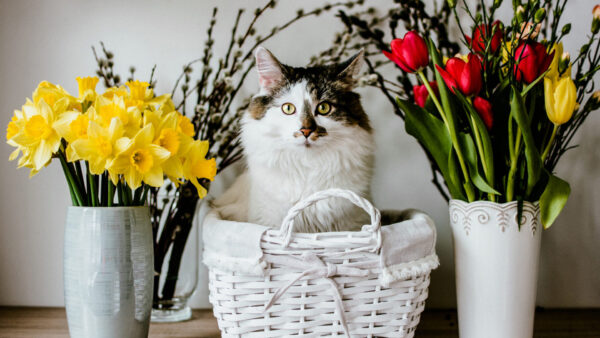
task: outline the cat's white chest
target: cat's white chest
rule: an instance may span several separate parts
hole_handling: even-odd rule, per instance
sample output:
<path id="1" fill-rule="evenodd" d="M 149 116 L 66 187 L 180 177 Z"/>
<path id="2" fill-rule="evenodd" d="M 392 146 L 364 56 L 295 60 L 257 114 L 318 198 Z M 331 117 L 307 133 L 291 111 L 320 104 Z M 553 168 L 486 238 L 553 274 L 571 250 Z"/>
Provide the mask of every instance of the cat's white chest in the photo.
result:
<path id="1" fill-rule="evenodd" d="M 356 158 L 354 163 L 343 165 L 344 160 L 315 156 L 311 158 L 277 162 L 277 166 L 267 166 L 256 163 L 249 163 L 249 169 L 248 174 L 250 189 L 248 216 L 250 222 L 261 224 L 273 227 L 279 227 L 288 210 L 296 203 L 316 192 L 332 188 L 348 189 L 369 198 L 369 186 L 371 175 L 370 158 Z M 320 202 L 313 206 L 306 209 L 295 221 L 295 230 L 301 232 L 312 232 L 356 229 L 366 221 L 365 216 L 360 211 L 347 201 L 340 199 L 333 199 Z"/>

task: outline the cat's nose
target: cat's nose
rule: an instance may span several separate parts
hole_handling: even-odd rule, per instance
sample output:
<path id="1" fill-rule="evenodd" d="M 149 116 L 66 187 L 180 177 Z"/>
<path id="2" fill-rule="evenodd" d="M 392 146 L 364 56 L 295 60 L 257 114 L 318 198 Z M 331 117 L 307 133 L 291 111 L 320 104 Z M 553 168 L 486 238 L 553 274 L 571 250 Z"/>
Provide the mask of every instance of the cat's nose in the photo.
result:
<path id="1" fill-rule="evenodd" d="M 307 138 L 311 135 L 310 134 L 315 130 L 311 129 L 305 128 L 301 128 L 300 130 L 306 139 Z"/>

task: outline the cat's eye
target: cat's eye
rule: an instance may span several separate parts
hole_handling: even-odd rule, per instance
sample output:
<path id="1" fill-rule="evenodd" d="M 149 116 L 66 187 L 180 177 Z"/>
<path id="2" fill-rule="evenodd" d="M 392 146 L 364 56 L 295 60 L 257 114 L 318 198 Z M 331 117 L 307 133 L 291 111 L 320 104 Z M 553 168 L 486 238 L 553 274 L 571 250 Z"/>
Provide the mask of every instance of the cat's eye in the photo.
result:
<path id="1" fill-rule="evenodd" d="M 296 110 L 296 108 L 293 104 L 289 103 L 284 103 L 281 107 L 282 110 L 284 114 L 290 115 L 294 114 Z"/>
<path id="2" fill-rule="evenodd" d="M 325 115 L 329 113 L 331 110 L 331 105 L 327 102 L 322 102 L 317 105 L 317 113 L 321 115 Z"/>

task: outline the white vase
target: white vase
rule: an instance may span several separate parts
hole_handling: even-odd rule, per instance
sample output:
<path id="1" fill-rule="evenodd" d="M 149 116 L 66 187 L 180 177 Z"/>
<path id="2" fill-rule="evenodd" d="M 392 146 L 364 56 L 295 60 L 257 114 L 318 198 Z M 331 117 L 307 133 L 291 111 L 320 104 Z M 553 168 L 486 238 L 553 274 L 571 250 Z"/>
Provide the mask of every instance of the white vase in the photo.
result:
<path id="1" fill-rule="evenodd" d="M 64 283 L 65 303 L 70 336 L 74 338 L 142 338 L 148 336 L 150 313 L 152 303 L 153 271 L 152 230 L 148 207 L 69 207 L 67 215 L 64 248 Z"/>
<path id="2" fill-rule="evenodd" d="M 501 204 L 485 201 L 467 202 L 451 199 L 449 210 L 454 246 L 459 330 L 460 338 L 531 338 L 533 334 L 539 256 L 542 228 L 539 221 L 539 208 L 537 203 L 524 202 L 520 230 L 517 221 L 517 201 Z"/>

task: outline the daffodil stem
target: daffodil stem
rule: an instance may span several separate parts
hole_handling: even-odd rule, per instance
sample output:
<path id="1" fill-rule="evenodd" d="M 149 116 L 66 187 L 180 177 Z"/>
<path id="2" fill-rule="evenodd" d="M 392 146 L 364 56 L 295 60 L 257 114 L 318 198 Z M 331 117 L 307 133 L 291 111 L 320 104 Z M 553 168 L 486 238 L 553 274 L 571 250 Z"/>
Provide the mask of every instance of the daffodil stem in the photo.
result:
<path id="1" fill-rule="evenodd" d="M 141 198 L 140 203 L 141 206 L 145 205 L 145 204 L 147 197 L 148 192 L 150 187 L 146 185 L 144 185 L 144 190 Z"/>
<path id="2" fill-rule="evenodd" d="M 119 198 L 119 205 L 122 206 L 127 206 L 124 193 L 123 190 L 123 185 L 121 181 L 119 181 L 117 185 L 117 190 Z"/>
<path id="3" fill-rule="evenodd" d="M 541 158 L 542 160 L 542 162 L 544 162 L 550 150 L 553 143 L 559 126 L 555 124 L 550 138 L 549 141 L 546 146 Z"/>
<path id="4" fill-rule="evenodd" d="M 87 161 L 86 163 L 86 167 L 88 182 L 88 196 L 91 203 L 91 206 L 96 207 L 98 206 L 97 185 L 96 179 L 93 176 L 89 168 L 89 165 Z"/>
<path id="5" fill-rule="evenodd" d="M 75 180 L 67 162 L 63 152 L 59 150 L 58 155 L 60 160 L 63 171 L 67 180 L 74 206 L 83 206 L 85 205 L 82 200 L 81 195 L 78 184 Z"/>
<path id="6" fill-rule="evenodd" d="M 108 176 L 107 172 L 104 172 L 101 176 L 101 192 L 100 197 L 101 195 L 100 201 L 100 205 L 103 206 L 107 206 L 108 202 Z"/>
<path id="7" fill-rule="evenodd" d="M 115 187 L 111 180 L 109 178 L 108 183 L 108 194 L 107 198 L 108 198 L 107 202 L 107 206 L 110 207 L 114 206 L 113 205 L 113 202 L 115 190 Z"/>
<path id="8" fill-rule="evenodd" d="M 143 189 L 144 189 L 142 185 L 135 190 L 133 200 L 133 205 L 138 206 L 136 205 L 140 205 L 140 200 L 142 193 Z"/>

